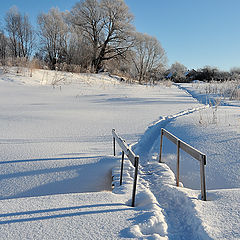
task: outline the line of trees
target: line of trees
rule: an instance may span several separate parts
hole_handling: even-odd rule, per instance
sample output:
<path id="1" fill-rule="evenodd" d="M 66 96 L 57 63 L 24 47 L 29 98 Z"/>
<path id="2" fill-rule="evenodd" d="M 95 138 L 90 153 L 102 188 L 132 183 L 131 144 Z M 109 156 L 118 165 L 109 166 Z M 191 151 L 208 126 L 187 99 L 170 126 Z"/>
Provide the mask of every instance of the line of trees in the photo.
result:
<path id="1" fill-rule="evenodd" d="M 52 8 L 46 13 L 39 14 L 37 18 L 37 26 L 36 30 L 30 22 L 29 17 L 25 14 L 20 13 L 16 7 L 12 7 L 5 15 L 3 27 L 0 31 L 0 63 L 3 65 L 10 64 L 14 65 L 31 60 L 38 61 L 40 66 L 47 66 L 52 70 L 56 69 L 60 70 L 76 72 L 93 72 L 97 73 L 105 70 L 111 73 L 120 75 L 125 78 L 136 79 L 140 83 L 165 79 L 169 79 L 175 82 L 189 82 L 193 80 L 211 81 L 212 80 L 223 81 L 235 78 L 240 76 L 240 69 L 233 69 L 229 72 L 224 72 L 212 67 L 208 66 L 201 69 L 189 71 L 183 64 L 177 62 L 171 65 L 169 69 L 165 69 L 167 61 L 166 54 L 160 43 L 155 37 L 142 33 L 137 32 L 133 24 L 134 18 L 129 9 L 123 0 L 80 0 L 70 11 L 62 12 L 57 8 Z"/>
<path id="2" fill-rule="evenodd" d="M 35 58 L 47 64 L 50 69 L 61 69 L 71 71 L 77 70 L 80 71 L 100 72 L 106 69 L 115 73 L 121 74 L 126 77 L 137 79 L 140 83 L 156 79 L 166 65 L 166 54 L 159 41 L 154 37 L 137 32 L 133 24 L 134 18 L 129 9 L 123 0 L 81 0 L 75 4 L 71 11 L 62 12 L 57 8 L 52 8 L 49 12 L 39 14 L 37 18 L 38 25 L 36 31 L 32 26 L 27 15 L 20 13 L 16 7 L 11 8 L 6 14 L 4 20 L 5 22 L 4 27 L 0 32 L 0 59 L 2 64 L 6 64 L 9 59 L 26 59 Z"/>
<path id="3" fill-rule="evenodd" d="M 177 62 L 173 64 L 172 64 L 170 68 L 164 73 L 165 77 L 166 78 L 172 80 L 170 81 L 179 82 L 191 82 L 195 80 L 208 82 L 213 81 L 219 81 L 223 82 L 224 81 L 235 80 L 239 80 L 240 78 L 240 68 L 232 68 L 229 72 L 227 71 L 222 71 L 215 67 L 207 66 L 204 67 L 200 69 L 194 70 L 196 69 L 189 70 L 182 64 Z"/>

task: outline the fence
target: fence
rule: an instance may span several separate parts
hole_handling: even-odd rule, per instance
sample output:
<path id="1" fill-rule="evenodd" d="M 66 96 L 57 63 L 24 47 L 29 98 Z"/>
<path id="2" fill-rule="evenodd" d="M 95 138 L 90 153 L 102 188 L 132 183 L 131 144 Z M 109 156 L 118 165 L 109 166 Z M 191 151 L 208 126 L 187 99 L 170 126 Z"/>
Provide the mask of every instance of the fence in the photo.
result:
<path id="1" fill-rule="evenodd" d="M 122 138 L 118 136 L 115 130 L 115 129 L 112 130 L 113 140 L 113 147 L 114 157 L 116 154 L 116 141 L 121 148 L 122 150 L 121 172 L 120 175 L 120 185 L 122 185 L 123 171 L 124 159 L 124 155 L 126 155 L 131 162 L 135 168 L 134 179 L 133 185 L 132 200 L 132 207 L 134 207 L 135 203 L 136 189 L 137 183 L 137 179 L 139 160 L 139 156 L 135 155 L 133 152 Z"/>
<path id="2" fill-rule="evenodd" d="M 159 157 L 159 161 L 161 164 L 162 160 L 162 150 L 163 140 L 163 136 L 167 137 L 168 139 L 176 145 L 177 145 L 177 172 L 176 185 L 179 186 L 179 175 L 180 155 L 180 149 L 181 149 L 187 153 L 200 162 L 200 167 L 201 187 L 201 199 L 205 201 L 206 201 L 206 192 L 205 175 L 205 171 L 204 167 L 206 164 L 206 155 L 202 153 L 186 143 L 181 140 L 166 130 L 162 128 L 161 131 L 160 150 Z"/>

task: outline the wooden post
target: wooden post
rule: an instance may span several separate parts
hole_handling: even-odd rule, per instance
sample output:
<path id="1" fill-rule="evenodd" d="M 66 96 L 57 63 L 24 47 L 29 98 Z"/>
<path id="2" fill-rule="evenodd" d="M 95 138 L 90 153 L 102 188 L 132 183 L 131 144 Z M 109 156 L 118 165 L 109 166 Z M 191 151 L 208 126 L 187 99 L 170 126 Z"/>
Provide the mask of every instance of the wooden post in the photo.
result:
<path id="1" fill-rule="evenodd" d="M 180 140 L 177 140 L 177 173 L 176 186 L 179 187 L 179 181 L 180 175 L 179 177 L 180 173 Z"/>
<path id="2" fill-rule="evenodd" d="M 124 151 L 122 151 L 122 158 L 121 167 L 120 180 L 120 185 L 122 185 L 123 169 L 124 161 Z"/>
<path id="3" fill-rule="evenodd" d="M 139 156 L 136 156 L 135 159 L 135 165 L 134 163 L 135 167 L 134 181 L 133 185 L 132 200 L 132 207 L 136 206 L 135 205 L 136 188 L 137 184 L 137 178 L 138 170 L 139 160 Z"/>
<path id="4" fill-rule="evenodd" d="M 202 155 L 202 158 L 200 162 L 200 168 L 201 184 L 201 199 L 204 201 L 206 201 L 206 190 L 205 175 L 205 170 L 204 166 L 206 163 L 206 156 L 204 155 Z"/>
<path id="5" fill-rule="evenodd" d="M 162 163 L 162 159 L 161 161 L 162 156 L 162 152 L 163 138 L 163 129 L 161 129 L 161 135 L 160 142 L 160 146 L 159 159 L 159 163 Z"/>

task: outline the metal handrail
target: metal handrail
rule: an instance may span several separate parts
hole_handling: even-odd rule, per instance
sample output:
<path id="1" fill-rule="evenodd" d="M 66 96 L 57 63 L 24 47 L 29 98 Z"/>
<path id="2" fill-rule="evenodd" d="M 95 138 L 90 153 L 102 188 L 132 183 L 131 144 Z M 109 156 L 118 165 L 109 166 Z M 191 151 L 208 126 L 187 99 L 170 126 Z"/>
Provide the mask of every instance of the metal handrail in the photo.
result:
<path id="1" fill-rule="evenodd" d="M 114 156 L 116 156 L 116 141 L 122 150 L 122 159 L 121 166 L 120 181 L 120 185 L 122 185 L 123 169 L 124 159 L 124 155 L 126 155 L 135 168 L 134 180 L 133 184 L 132 201 L 132 207 L 134 207 L 135 203 L 136 190 L 137 182 L 138 169 L 139 161 L 139 156 L 135 155 L 133 151 L 131 149 L 126 143 L 125 140 L 118 136 L 118 135 L 115 130 L 116 129 L 112 129 L 113 141 L 113 148 Z"/>
<path id="2" fill-rule="evenodd" d="M 181 149 L 187 153 L 200 162 L 200 166 L 201 186 L 201 196 L 202 200 L 206 201 L 206 190 L 205 171 L 204 167 L 206 164 L 206 155 L 201 152 L 188 144 L 181 140 L 177 137 L 171 133 L 167 131 L 168 130 L 162 128 L 161 131 L 160 149 L 159 156 L 159 161 L 161 164 L 162 160 L 162 150 L 163 140 L 163 136 L 167 137 L 168 139 L 176 145 L 177 145 L 177 172 L 176 185 L 179 186 L 179 180 L 180 156 L 180 149 Z"/>

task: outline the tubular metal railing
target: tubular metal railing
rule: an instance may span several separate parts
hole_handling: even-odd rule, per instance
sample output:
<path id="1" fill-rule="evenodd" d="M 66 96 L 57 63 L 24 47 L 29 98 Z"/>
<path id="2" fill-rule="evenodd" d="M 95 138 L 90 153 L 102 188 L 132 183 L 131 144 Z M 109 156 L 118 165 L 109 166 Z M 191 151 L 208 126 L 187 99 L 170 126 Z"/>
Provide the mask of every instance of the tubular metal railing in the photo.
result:
<path id="1" fill-rule="evenodd" d="M 139 156 L 135 155 L 134 153 L 129 147 L 126 143 L 125 140 L 118 136 L 115 130 L 115 129 L 112 130 L 113 140 L 113 149 L 114 157 L 116 154 L 116 141 L 122 150 L 122 157 L 121 166 L 120 181 L 120 185 L 122 185 L 123 171 L 124 159 L 124 155 L 126 155 L 135 168 L 134 179 L 133 185 L 132 200 L 132 206 L 133 208 L 135 204 L 135 200 L 137 183 L 138 168 L 139 162 Z"/>
<path id="2" fill-rule="evenodd" d="M 206 164 L 206 155 L 202 153 L 188 144 L 181 140 L 171 133 L 166 130 L 162 128 L 161 131 L 160 150 L 159 157 L 159 161 L 161 164 L 162 160 L 162 154 L 163 136 L 165 136 L 167 138 L 176 145 L 177 145 L 177 168 L 176 185 L 179 186 L 179 178 L 180 170 L 179 172 L 180 164 L 180 149 L 181 149 L 187 153 L 200 162 L 200 167 L 201 187 L 201 199 L 205 201 L 206 201 L 206 190 L 205 175 L 205 171 L 204 167 Z"/>

